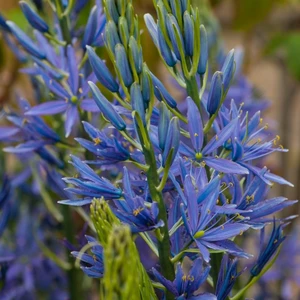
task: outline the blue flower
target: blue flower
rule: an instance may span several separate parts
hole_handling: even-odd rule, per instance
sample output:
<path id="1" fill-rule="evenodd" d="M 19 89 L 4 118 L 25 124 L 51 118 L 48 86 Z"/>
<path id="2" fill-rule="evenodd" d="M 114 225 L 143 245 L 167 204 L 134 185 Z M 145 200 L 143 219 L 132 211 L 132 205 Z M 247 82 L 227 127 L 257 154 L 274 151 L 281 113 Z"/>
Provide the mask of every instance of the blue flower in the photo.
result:
<path id="1" fill-rule="evenodd" d="M 181 212 L 185 228 L 188 232 L 191 238 L 196 244 L 205 261 L 208 262 L 210 259 L 209 249 L 226 251 L 232 254 L 239 256 L 247 257 L 247 255 L 232 242 L 230 238 L 237 236 L 247 230 L 250 226 L 242 223 L 234 222 L 230 220 L 220 225 L 217 216 L 219 212 L 216 209 L 216 204 L 220 191 L 219 178 L 217 177 L 211 181 L 209 185 L 206 186 L 206 192 L 205 190 L 197 197 L 195 193 L 195 189 L 192 183 L 191 177 L 187 175 L 184 183 L 187 199 L 187 215 L 185 209 L 185 205 L 181 203 Z"/>
<path id="2" fill-rule="evenodd" d="M 26 115 L 34 116 L 45 115 L 52 115 L 65 112 L 65 128 L 66 138 L 70 135 L 74 127 L 78 126 L 80 120 L 79 115 L 78 106 L 83 110 L 93 112 L 99 111 L 98 107 L 91 98 L 88 98 L 88 94 L 89 90 L 87 81 L 94 78 L 94 74 L 92 74 L 86 79 L 81 77 L 78 70 L 76 55 L 73 47 L 70 44 L 67 48 L 66 60 L 67 70 L 69 74 L 68 83 L 69 88 L 65 89 L 59 82 L 49 76 L 46 71 L 39 67 L 37 67 L 38 71 L 38 75 L 41 75 L 45 84 L 49 89 L 52 92 L 58 97 L 58 100 L 51 100 L 35 106 L 26 113 Z"/>
<path id="3" fill-rule="evenodd" d="M 199 111 L 197 107 L 192 99 L 188 97 L 187 99 L 188 105 L 188 114 L 187 116 L 189 121 L 188 125 L 188 129 L 192 143 L 193 149 L 183 143 L 181 143 L 179 150 L 182 154 L 196 162 L 205 164 L 214 169 L 220 172 L 228 173 L 241 174 L 247 174 L 249 173 L 247 169 L 230 160 L 222 158 L 217 158 L 212 156 L 213 153 L 226 142 L 231 136 L 236 127 L 238 122 L 238 118 L 233 120 L 226 126 L 216 135 L 203 147 L 203 143 L 204 137 L 203 127 L 201 117 Z"/>
<path id="4" fill-rule="evenodd" d="M 16 24 L 10 21 L 7 21 L 6 23 L 12 33 L 18 41 L 28 53 L 39 59 L 45 59 L 46 57 L 45 53 L 24 33 Z"/>
<path id="5" fill-rule="evenodd" d="M 90 162 L 91 163 L 99 165 L 113 165 L 118 162 L 126 161 L 132 156 L 136 158 L 134 151 L 127 141 L 126 141 L 116 132 L 112 137 L 108 137 L 109 134 L 111 134 L 108 130 L 107 134 L 104 130 L 101 131 L 92 126 L 91 123 L 83 122 L 84 129 L 91 139 L 91 141 L 81 138 L 74 139 L 83 147 L 89 151 L 97 156 L 97 160 Z"/>
<path id="6" fill-rule="evenodd" d="M 283 235 L 282 224 L 279 224 L 276 228 L 276 223 L 274 219 L 273 225 L 273 229 L 266 246 L 264 246 L 264 241 L 265 231 L 264 227 L 261 232 L 260 249 L 260 253 L 258 258 L 256 262 L 250 271 L 253 277 L 258 276 L 269 261 L 275 253 L 286 237 Z"/>
<path id="7" fill-rule="evenodd" d="M 216 291 L 217 299 L 219 300 L 223 300 L 227 299 L 228 296 L 232 290 L 235 283 L 237 279 L 241 274 L 244 271 L 238 272 L 237 271 L 237 267 L 238 261 L 235 257 L 235 259 L 230 259 L 228 255 L 224 255 L 222 259 L 221 266 L 216 287 Z"/>
<path id="8" fill-rule="evenodd" d="M 169 281 L 164 277 L 153 267 L 152 271 L 157 280 L 171 292 L 177 300 L 217 300 L 216 296 L 208 293 L 200 294 L 199 289 L 201 285 L 205 282 L 209 274 L 210 266 L 204 267 L 201 258 L 197 258 L 188 272 L 184 271 L 183 267 L 180 262 L 176 265 L 176 276 L 173 282 Z"/>
<path id="9" fill-rule="evenodd" d="M 140 232 L 152 230 L 163 226 L 164 225 L 163 221 L 158 219 L 159 210 L 157 202 L 150 203 L 145 201 L 141 196 L 136 195 L 134 191 L 132 190 L 128 171 L 124 166 L 123 179 L 123 194 L 124 200 L 118 200 L 114 201 L 117 209 L 112 208 L 116 215 L 121 221 L 130 225 L 132 232 Z"/>
<path id="10" fill-rule="evenodd" d="M 92 255 L 87 254 L 76 251 L 71 252 L 71 253 L 75 258 L 79 259 L 81 264 L 81 268 L 85 274 L 86 274 L 90 277 L 95 278 L 102 278 L 103 276 L 104 271 L 103 254 L 103 250 L 102 246 L 98 243 L 96 239 L 90 236 L 86 236 L 89 245 L 91 245 L 91 251 Z"/>
<path id="11" fill-rule="evenodd" d="M 45 21 L 40 17 L 38 13 L 34 11 L 32 7 L 26 2 L 24 1 L 20 1 L 20 5 L 24 15 L 32 27 L 44 33 L 48 32 L 49 31 L 49 27 Z"/>
<path id="12" fill-rule="evenodd" d="M 86 164 L 76 157 L 71 155 L 71 162 L 80 174 L 78 178 L 70 178 L 72 177 L 63 178 L 65 182 L 71 184 L 75 186 L 75 188 L 67 188 L 66 190 L 71 193 L 84 196 L 84 198 L 80 199 L 72 199 L 59 201 L 60 204 L 79 206 L 90 204 L 94 198 L 99 198 L 103 197 L 108 200 L 111 199 L 116 199 L 120 198 L 122 194 L 122 190 L 118 189 L 113 185 L 106 179 L 98 176 L 95 171 Z"/>

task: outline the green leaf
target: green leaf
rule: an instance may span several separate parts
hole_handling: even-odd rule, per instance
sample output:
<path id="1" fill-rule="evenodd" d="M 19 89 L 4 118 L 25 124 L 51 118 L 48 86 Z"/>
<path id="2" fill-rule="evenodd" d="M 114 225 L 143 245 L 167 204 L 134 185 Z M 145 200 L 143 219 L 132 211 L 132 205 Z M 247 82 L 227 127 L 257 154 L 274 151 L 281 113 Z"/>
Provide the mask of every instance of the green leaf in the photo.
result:
<path id="1" fill-rule="evenodd" d="M 250 30 L 266 18 L 271 11 L 272 11 L 273 7 L 280 3 L 285 2 L 285 0 L 235 0 L 235 14 L 234 27 L 240 30 Z"/>
<path id="2" fill-rule="evenodd" d="M 271 55 L 275 53 L 280 49 L 283 53 L 287 68 L 292 75 L 298 80 L 300 80 L 300 62 L 299 58 L 300 40 L 300 33 L 296 32 L 292 32 L 287 34 L 279 33 L 275 34 L 266 47 L 264 51 L 264 55 Z"/>
<path id="3" fill-rule="evenodd" d="M 18 26 L 22 29 L 25 30 L 28 23 L 26 19 L 23 14 L 22 10 L 18 7 L 8 11 L 5 15 L 6 19 L 12 21 Z"/>

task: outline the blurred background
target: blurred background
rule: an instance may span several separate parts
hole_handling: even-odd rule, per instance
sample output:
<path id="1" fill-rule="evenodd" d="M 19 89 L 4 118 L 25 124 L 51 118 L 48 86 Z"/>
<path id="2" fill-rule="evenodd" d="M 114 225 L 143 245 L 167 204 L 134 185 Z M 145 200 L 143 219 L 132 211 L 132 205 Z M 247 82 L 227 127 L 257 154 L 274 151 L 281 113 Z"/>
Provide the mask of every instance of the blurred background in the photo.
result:
<path id="1" fill-rule="evenodd" d="M 207 14 L 214 14 L 213 24 L 218 30 L 223 39 L 225 49 L 229 50 L 240 47 L 244 49 L 244 59 L 243 72 L 252 84 L 255 91 L 261 99 L 267 99 L 271 104 L 264 114 L 264 122 L 271 118 L 270 126 L 280 137 L 280 144 L 289 149 L 289 154 L 274 154 L 268 163 L 273 173 L 282 176 L 294 184 L 294 188 L 284 185 L 274 187 L 274 194 L 284 196 L 290 199 L 300 199 L 300 68 L 300 0 L 194 0 L 194 4 L 205 10 Z M 18 72 L 19 64 L 0 37 L 0 106 L 9 99 L 12 94 L 18 91 L 29 98 L 32 93 L 31 85 L 26 83 L 26 77 Z M 0 0 L 0 12 L 8 19 L 13 21 L 22 28 L 26 28 L 27 24 L 18 5 L 18 0 Z M 148 45 L 144 49 L 145 60 L 151 69 L 164 69 L 160 64 L 159 55 L 145 29 L 143 36 L 143 42 Z M 142 20 L 144 13 L 149 12 L 155 14 L 152 0 L 134 0 L 137 12 Z M 285 215 L 298 214 L 300 206 L 295 205 L 284 213 Z M 299 288 L 295 285 L 300 279 L 295 280 L 294 292 L 290 299 L 300 299 Z M 299 227 L 299 222 L 294 222 L 294 228 Z"/>

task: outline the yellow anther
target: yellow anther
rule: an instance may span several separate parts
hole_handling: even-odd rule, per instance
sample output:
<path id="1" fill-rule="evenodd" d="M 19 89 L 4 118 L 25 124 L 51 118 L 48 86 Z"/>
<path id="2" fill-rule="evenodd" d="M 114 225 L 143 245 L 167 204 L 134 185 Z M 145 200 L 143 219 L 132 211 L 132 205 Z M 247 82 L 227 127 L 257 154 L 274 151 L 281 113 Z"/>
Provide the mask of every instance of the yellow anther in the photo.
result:
<path id="1" fill-rule="evenodd" d="M 198 133 L 194 133 L 194 136 L 197 137 L 198 137 Z"/>
<path id="2" fill-rule="evenodd" d="M 233 182 L 229 182 L 228 186 L 229 184 L 229 187 L 233 187 L 234 186 Z"/>
<path id="3" fill-rule="evenodd" d="M 260 124 L 262 124 L 263 120 L 263 118 L 260 118 L 260 122 L 259 120 Z"/>
<path id="4" fill-rule="evenodd" d="M 99 145 L 101 143 L 101 139 L 98 137 L 93 139 L 94 143 L 94 145 Z"/>
<path id="5" fill-rule="evenodd" d="M 207 213 L 210 214 L 211 212 L 210 208 L 209 210 L 208 208 Z"/>
<path id="6" fill-rule="evenodd" d="M 201 167 L 205 167 L 206 166 L 206 162 L 204 161 L 203 161 L 200 163 Z"/>
<path id="7" fill-rule="evenodd" d="M 140 207 L 138 208 L 133 211 L 133 215 L 136 216 L 139 214 L 141 214 L 139 213 L 145 209 L 141 207 Z"/>
<path id="8" fill-rule="evenodd" d="M 264 129 L 268 129 L 269 127 L 268 122 L 264 127 Z"/>
<path id="9" fill-rule="evenodd" d="M 279 141 L 280 140 L 280 136 L 278 135 L 276 135 L 276 140 Z"/>
<path id="10" fill-rule="evenodd" d="M 217 141 L 219 139 L 218 135 L 216 135 L 215 138 Z"/>
<path id="11" fill-rule="evenodd" d="M 243 231 L 241 230 L 239 235 L 243 235 Z"/>
<path id="12" fill-rule="evenodd" d="M 280 143 L 279 148 L 284 149 L 283 144 L 282 146 Z"/>
<path id="13" fill-rule="evenodd" d="M 83 93 L 83 89 L 81 88 L 79 88 L 79 93 L 82 94 Z"/>

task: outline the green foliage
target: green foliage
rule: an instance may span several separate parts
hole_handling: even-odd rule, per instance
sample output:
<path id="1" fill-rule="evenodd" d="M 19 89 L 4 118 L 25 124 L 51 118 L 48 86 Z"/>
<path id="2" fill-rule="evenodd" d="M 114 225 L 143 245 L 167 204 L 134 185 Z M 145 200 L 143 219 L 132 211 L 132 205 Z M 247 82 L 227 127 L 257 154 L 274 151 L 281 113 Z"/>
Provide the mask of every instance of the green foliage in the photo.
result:
<path id="1" fill-rule="evenodd" d="M 266 47 L 265 52 L 266 55 L 271 55 L 281 50 L 284 57 L 286 65 L 290 73 L 298 80 L 300 80 L 300 62 L 299 58 L 300 40 L 300 33 L 298 32 L 285 33 L 285 34 L 281 33 L 275 34 Z"/>
<path id="2" fill-rule="evenodd" d="M 250 30 L 254 27 L 259 23 L 264 20 L 276 5 L 286 2 L 286 0 L 234 0 L 235 6 L 235 14 L 234 27 L 240 30 L 246 30 L 246 31 Z"/>

